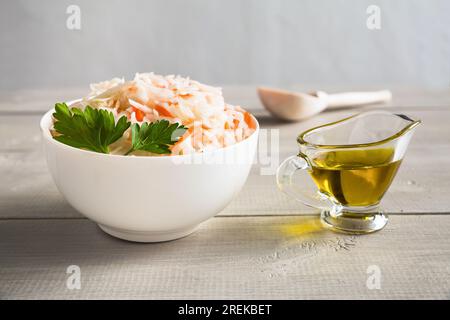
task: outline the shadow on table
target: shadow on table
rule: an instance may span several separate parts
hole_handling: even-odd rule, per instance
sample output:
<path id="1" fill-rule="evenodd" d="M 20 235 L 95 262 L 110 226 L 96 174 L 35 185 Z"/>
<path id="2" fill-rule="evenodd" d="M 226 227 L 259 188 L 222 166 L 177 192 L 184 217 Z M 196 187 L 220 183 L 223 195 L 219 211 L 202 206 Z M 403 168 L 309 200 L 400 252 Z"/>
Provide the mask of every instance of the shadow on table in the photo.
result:
<path id="1" fill-rule="evenodd" d="M 281 125 L 285 124 L 290 123 L 277 118 L 272 116 L 269 114 L 256 114 L 255 116 L 261 126 L 270 126 Z"/>
<path id="2" fill-rule="evenodd" d="M 34 267 L 42 267 L 60 265 L 82 264 L 87 265 L 103 263 L 124 264 L 154 264 L 186 261 L 185 255 L 190 257 L 186 260 L 195 260 L 197 264 L 233 261 L 238 256 L 267 255 L 281 247 L 300 247 L 330 236 L 330 232 L 322 228 L 318 217 L 295 217 L 245 217 L 241 218 L 223 217 L 215 218 L 201 225 L 198 231 L 182 239 L 165 242 L 149 244 L 136 243 L 120 240 L 106 234 L 98 228 L 96 224 L 86 219 L 72 219 L 8 220 L 0 221 L 0 255 L 2 259 L 2 267 L 26 265 L 32 263 Z"/>

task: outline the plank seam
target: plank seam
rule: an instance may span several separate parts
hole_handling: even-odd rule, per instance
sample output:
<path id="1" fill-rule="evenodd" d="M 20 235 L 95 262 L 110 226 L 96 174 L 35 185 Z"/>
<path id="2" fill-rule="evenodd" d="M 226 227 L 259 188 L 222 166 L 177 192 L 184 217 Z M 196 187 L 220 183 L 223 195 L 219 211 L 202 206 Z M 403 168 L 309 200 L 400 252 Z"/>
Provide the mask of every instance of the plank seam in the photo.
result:
<path id="1" fill-rule="evenodd" d="M 435 112 L 442 111 L 446 109 L 450 109 L 450 105 L 440 106 L 411 106 L 405 105 L 407 106 L 373 106 L 373 108 L 379 109 L 396 109 L 394 108 L 408 109 L 409 108 L 415 111 L 430 111 Z M 45 113 L 51 109 L 33 110 L 22 110 L 24 111 L 7 109 L 2 110 L 0 106 L 0 116 L 39 116 Z M 327 109 L 322 112 L 326 113 L 330 113 L 340 111 L 350 110 L 353 108 L 344 107 L 346 108 L 332 109 Z M 261 107 L 262 108 L 247 108 L 248 111 L 252 112 L 256 112 L 265 111 L 265 109 Z M 367 106 L 365 109 L 366 110 L 372 109 L 372 107 Z"/>
<path id="2" fill-rule="evenodd" d="M 320 214 L 300 214 L 302 215 L 294 214 L 289 214 L 275 215 L 222 215 L 211 217 L 214 218 L 258 218 L 289 217 L 318 217 Z M 50 217 L 34 218 L 26 217 L 22 218 L 18 217 L 7 217 L 5 218 L 0 218 L 0 221 L 10 221 L 43 220 L 91 220 L 84 217 Z M 440 212 L 436 213 L 411 213 L 391 214 L 387 216 L 445 216 L 450 215 L 450 212 Z"/>

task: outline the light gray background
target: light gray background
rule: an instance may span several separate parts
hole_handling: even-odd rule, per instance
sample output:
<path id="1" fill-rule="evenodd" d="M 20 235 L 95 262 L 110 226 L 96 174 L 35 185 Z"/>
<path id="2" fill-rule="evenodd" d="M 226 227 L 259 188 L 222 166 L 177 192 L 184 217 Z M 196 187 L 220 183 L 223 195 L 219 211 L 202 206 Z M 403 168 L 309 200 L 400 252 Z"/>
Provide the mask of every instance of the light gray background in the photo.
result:
<path id="1" fill-rule="evenodd" d="M 180 73 L 206 83 L 219 84 L 258 84 L 283 85 L 292 83 L 326 85 L 383 85 L 443 88 L 450 86 L 450 1 L 396 0 L 379 1 L 353 0 L 330 1 L 268 0 L 197 0 L 137 1 L 124 0 L 70 1 L 32 0 L 12 1 L 0 0 L 1 47 L 0 54 L 0 90 L 31 88 L 49 88 L 84 85 L 116 76 L 130 77 L 137 71 L 153 71 L 164 74 Z M 82 27 L 79 32 L 66 29 L 66 7 L 74 3 L 81 7 Z M 371 31 L 366 28 L 367 8 L 371 3 L 381 6 L 381 30 Z"/>

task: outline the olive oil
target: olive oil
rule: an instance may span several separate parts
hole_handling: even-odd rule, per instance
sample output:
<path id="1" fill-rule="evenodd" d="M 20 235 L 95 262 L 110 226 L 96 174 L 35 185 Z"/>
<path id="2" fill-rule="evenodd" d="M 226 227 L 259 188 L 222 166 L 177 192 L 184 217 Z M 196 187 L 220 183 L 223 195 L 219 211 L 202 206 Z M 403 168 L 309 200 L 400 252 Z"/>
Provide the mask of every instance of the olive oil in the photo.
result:
<path id="1" fill-rule="evenodd" d="M 326 151 L 318 154 L 312 161 L 312 167 L 310 173 L 314 181 L 321 192 L 333 198 L 342 205 L 350 207 L 355 206 L 369 206 L 378 204 L 384 194 L 390 185 L 400 165 L 401 160 L 393 161 L 394 151 L 392 148 L 378 148 L 380 149 Z"/>

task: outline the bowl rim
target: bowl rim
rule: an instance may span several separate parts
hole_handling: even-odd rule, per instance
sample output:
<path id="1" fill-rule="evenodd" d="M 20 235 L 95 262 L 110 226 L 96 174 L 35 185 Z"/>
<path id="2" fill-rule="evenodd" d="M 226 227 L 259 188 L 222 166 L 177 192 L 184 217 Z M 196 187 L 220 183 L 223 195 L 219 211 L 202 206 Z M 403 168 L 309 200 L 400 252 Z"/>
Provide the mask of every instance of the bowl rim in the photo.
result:
<path id="1" fill-rule="evenodd" d="M 97 157 L 108 157 L 124 159 L 126 158 L 131 159 L 153 159 L 152 162 L 156 159 L 167 159 L 172 160 L 177 159 L 197 157 L 202 157 L 214 154 L 214 153 L 225 152 L 246 143 L 252 139 L 257 138 L 259 132 L 260 126 L 258 121 L 254 115 L 250 113 L 251 117 L 255 121 L 256 127 L 255 131 L 245 139 L 232 145 L 204 152 L 198 152 L 182 155 L 158 156 L 143 156 L 112 154 L 108 154 L 91 151 L 73 147 L 60 142 L 54 139 L 53 138 L 50 132 L 50 125 L 52 124 L 51 117 L 55 110 L 53 107 L 40 118 L 40 127 L 43 137 L 48 141 L 56 146 L 68 150 L 66 151 L 78 152 Z M 73 100 L 66 103 L 71 104 L 79 100 Z"/>

